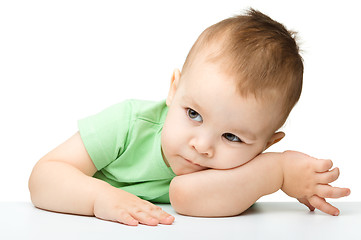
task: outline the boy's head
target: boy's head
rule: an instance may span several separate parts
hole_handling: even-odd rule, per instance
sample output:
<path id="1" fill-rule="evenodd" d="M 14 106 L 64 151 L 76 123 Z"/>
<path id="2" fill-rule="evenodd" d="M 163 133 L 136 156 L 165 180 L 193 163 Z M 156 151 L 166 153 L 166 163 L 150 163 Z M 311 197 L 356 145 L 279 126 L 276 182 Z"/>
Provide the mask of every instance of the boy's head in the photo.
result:
<path id="1" fill-rule="evenodd" d="M 250 94 L 256 96 L 256 98 L 270 100 L 276 99 L 280 100 L 282 114 L 280 117 L 280 124 L 278 128 L 282 126 L 301 94 L 303 74 L 303 65 L 302 58 L 299 53 L 299 49 L 294 37 L 294 33 L 288 31 L 284 26 L 258 11 L 251 9 L 244 15 L 240 15 L 232 18 L 226 19 L 206 29 L 197 40 L 190 51 L 184 64 L 181 75 L 185 75 L 200 56 L 205 56 L 207 61 L 219 64 L 223 72 L 235 79 L 237 87 L 241 95 L 246 97 Z"/>
<path id="2" fill-rule="evenodd" d="M 175 71 L 172 79 L 172 83 L 167 100 L 169 111 L 162 132 L 162 148 L 165 159 L 177 174 L 184 174 L 209 168 L 224 169 L 232 168 L 244 164 L 273 144 L 283 138 L 284 133 L 275 131 L 282 126 L 293 107 L 299 99 L 302 87 L 303 65 L 297 44 L 291 34 L 280 24 L 259 12 L 251 10 L 246 14 L 224 20 L 206 29 L 200 36 L 190 51 L 181 72 Z"/>

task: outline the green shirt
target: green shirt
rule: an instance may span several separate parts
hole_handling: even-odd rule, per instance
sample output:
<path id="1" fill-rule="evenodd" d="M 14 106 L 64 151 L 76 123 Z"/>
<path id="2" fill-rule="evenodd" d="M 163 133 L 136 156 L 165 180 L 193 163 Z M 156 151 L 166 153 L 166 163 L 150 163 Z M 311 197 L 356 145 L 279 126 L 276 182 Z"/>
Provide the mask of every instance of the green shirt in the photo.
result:
<path id="1" fill-rule="evenodd" d="M 93 177 L 106 181 L 113 186 L 124 190 L 146 200 L 163 203 L 169 203 L 169 186 L 170 182 L 175 175 L 171 169 L 163 161 L 161 149 L 161 132 L 168 109 L 164 101 L 160 102 L 155 102 L 135 100 L 128 100 L 112 106 L 97 114 L 81 120 L 78 123 L 79 131 L 87 151 L 98 170 Z"/>

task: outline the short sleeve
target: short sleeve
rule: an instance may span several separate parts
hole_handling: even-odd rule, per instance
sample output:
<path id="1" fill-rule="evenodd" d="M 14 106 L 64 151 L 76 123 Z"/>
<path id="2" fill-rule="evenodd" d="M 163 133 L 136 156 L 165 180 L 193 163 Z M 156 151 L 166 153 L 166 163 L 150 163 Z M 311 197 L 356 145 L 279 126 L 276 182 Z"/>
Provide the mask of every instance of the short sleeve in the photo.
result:
<path id="1" fill-rule="evenodd" d="M 98 170 L 102 169 L 116 159 L 124 150 L 126 146 L 129 127 L 132 117 L 131 102 L 128 100 L 112 106 L 95 115 L 79 120 L 78 123 L 79 132 L 86 149 L 97 169 Z"/>

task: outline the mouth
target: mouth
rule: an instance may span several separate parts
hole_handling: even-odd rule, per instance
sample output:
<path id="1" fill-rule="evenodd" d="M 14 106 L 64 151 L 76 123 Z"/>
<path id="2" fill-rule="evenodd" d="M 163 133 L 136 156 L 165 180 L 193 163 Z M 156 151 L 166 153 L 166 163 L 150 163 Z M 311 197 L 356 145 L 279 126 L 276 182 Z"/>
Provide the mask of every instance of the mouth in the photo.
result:
<path id="1" fill-rule="evenodd" d="M 199 164 L 195 163 L 192 161 L 186 158 L 183 158 L 184 160 L 190 164 L 203 168 L 207 168 Z"/>
<path id="2" fill-rule="evenodd" d="M 185 158 L 185 162 L 186 161 L 191 164 L 199 166 L 201 165 L 194 163 L 191 161 Z"/>

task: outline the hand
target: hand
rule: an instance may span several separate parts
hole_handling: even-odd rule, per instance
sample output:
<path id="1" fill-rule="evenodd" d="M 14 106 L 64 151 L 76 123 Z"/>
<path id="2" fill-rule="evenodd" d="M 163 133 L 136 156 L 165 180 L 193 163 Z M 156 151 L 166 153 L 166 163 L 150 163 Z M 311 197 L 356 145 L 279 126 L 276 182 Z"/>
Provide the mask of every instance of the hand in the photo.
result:
<path id="1" fill-rule="evenodd" d="M 299 202 L 303 203 L 312 211 L 316 208 L 328 214 L 335 215 L 339 215 L 339 211 L 337 208 L 326 202 L 325 198 L 338 198 L 348 196 L 350 193 L 350 189 L 346 188 L 339 188 L 331 186 L 328 184 L 338 179 L 339 175 L 339 169 L 335 168 L 331 170 L 333 164 L 331 160 L 317 159 L 302 153 L 291 151 L 284 152 L 285 156 L 282 162 L 283 165 L 284 179 L 283 185 L 281 189 L 289 196 L 297 198 Z"/>
<path id="2" fill-rule="evenodd" d="M 172 224 L 175 218 L 164 211 L 159 207 L 151 203 L 125 191 L 110 186 L 100 193 L 99 193 L 94 202 L 94 215 L 98 218 L 122 223 L 127 225 L 136 226 L 140 223 L 146 225 L 155 226 L 159 224 Z"/>

